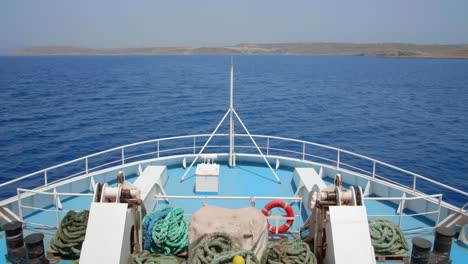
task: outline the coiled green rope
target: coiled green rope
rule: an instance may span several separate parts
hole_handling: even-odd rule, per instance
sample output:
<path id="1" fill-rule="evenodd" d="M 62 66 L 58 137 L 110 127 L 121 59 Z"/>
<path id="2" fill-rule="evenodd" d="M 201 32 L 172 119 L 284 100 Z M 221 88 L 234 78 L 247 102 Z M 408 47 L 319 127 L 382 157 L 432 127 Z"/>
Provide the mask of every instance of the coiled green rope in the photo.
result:
<path id="1" fill-rule="evenodd" d="M 391 221 L 386 219 L 379 219 L 373 219 L 368 221 L 369 225 L 372 244 L 374 248 L 375 253 L 379 254 L 388 255 L 395 255 L 402 254 L 408 251 L 409 247 L 402 232 L 401 232 L 400 228 Z"/>
<path id="2" fill-rule="evenodd" d="M 176 255 L 187 251 L 188 243 L 188 225 L 183 213 L 183 209 L 179 208 L 169 208 L 165 207 L 147 215 L 143 220 L 143 226 L 151 229 L 151 239 L 150 248 L 144 248 L 152 253 L 156 253 L 166 255 Z M 151 218 L 164 211 L 169 211 L 165 216 L 160 218 L 154 222 L 152 226 L 146 226 L 145 222 L 151 222 Z M 143 230 L 144 234 L 148 232 L 148 230 Z"/>
<path id="3" fill-rule="evenodd" d="M 282 241 L 275 242 L 269 245 L 262 259 L 262 264 L 316 264 L 317 262 L 315 255 L 311 251 L 309 247 L 306 243 L 299 240 L 292 241 L 288 240 L 280 240 Z"/>
<path id="4" fill-rule="evenodd" d="M 177 258 L 173 256 L 160 256 L 156 254 L 153 254 L 148 251 L 145 250 L 141 252 L 136 254 L 132 255 L 130 263 L 133 264 L 179 264 L 179 262 Z"/>
<path id="5" fill-rule="evenodd" d="M 86 210 L 81 212 L 69 211 L 62 220 L 60 225 L 55 235 L 50 242 L 51 249 L 59 253 L 64 256 L 71 258 L 75 258 L 79 257 L 81 250 L 82 244 L 85 237 L 87 224 L 90 211 Z"/>
<path id="6" fill-rule="evenodd" d="M 200 242 L 191 250 L 189 259 L 189 263 L 194 264 L 225 264 L 232 263 L 233 258 L 236 256 L 242 256 L 245 260 L 245 264 L 258 264 L 259 262 L 256 256 L 252 251 L 241 249 L 235 245 L 233 241 L 229 235 L 225 233 L 213 233 L 204 236 Z"/>

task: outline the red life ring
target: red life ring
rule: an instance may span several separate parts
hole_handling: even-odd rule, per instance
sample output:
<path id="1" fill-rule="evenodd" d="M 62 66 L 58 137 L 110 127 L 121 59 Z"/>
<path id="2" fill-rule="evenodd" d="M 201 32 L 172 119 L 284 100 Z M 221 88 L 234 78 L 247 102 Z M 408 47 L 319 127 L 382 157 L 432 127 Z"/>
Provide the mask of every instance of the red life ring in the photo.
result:
<path id="1" fill-rule="evenodd" d="M 269 211 L 273 208 L 279 207 L 285 209 L 288 218 L 289 217 L 294 217 L 294 213 L 293 210 L 290 205 L 289 206 L 286 202 L 279 200 L 274 200 L 265 205 L 265 206 L 262 211 L 262 212 L 265 216 L 269 216 Z M 294 220 L 292 219 L 288 219 L 284 225 L 278 227 L 278 230 L 276 230 L 276 226 L 272 226 L 267 220 L 268 230 L 272 233 L 279 233 L 277 234 L 285 233 L 292 225 Z"/>

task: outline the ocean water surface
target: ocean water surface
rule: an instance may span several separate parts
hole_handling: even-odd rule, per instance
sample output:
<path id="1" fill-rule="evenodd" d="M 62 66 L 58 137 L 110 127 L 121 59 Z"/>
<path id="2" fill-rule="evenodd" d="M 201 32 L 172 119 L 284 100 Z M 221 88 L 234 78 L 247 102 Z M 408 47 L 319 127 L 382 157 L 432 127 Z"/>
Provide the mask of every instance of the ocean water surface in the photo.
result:
<path id="1" fill-rule="evenodd" d="M 388 59 L 368 57 L 313 56 L 235 56 L 235 103 L 237 111 L 252 133 L 296 138 L 338 147 L 378 159 L 453 186 L 466 192 L 468 186 L 468 60 L 418 59 Z M 211 132 L 229 107 L 229 56 L 59 56 L 39 57 L 0 57 L 0 183 L 41 169 L 89 154 L 125 144 L 161 137 Z M 466 197 L 445 191 L 445 199 L 457 205 L 464 204 Z M 411 184 L 413 179 L 395 172 L 380 170 L 392 179 Z M 418 187 L 430 193 L 439 189 L 426 182 L 418 182 Z M 0 193 L 3 198 L 12 194 L 3 188 Z"/>

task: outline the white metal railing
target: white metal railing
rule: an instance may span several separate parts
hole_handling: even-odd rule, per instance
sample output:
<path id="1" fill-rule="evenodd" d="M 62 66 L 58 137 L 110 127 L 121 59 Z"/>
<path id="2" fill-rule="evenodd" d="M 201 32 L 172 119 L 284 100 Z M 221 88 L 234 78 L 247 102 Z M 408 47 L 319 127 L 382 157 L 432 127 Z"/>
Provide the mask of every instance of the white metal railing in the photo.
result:
<path id="1" fill-rule="evenodd" d="M 178 154 L 192 155 L 200 149 L 202 145 L 197 146 L 197 142 L 204 143 L 210 135 L 206 134 L 180 136 L 149 140 L 121 146 L 92 154 L 40 170 L 11 180 L 0 184 L 0 189 L 5 194 L 9 187 L 12 196 L 15 190 L 11 190 L 14 183 L 20 188 L 36 189 L 47 188 L 50 184 L 59 182 L 81 174 L 86 176 L 91 172 L 110 166 L 116 166 L 123 165 L 129 161 L 136 161 L 151 158 L 156 158 Z M 317 143 L 281 137 L 260 135 L 251 135 L 258 143 L 262 138 L 267 144 L 259 144 L 259 148 L 269 156 L 276 151 L 277 155 L 309 161 L 318 160 L 322 163 L 340 169 L 344 169 L 376 178 L 424 193 L 416 183 L 421 180 L 432 184 L 437 187 L 439 191 L 446 191 L 467 197 L 468 193 L 464 191 L 409 171 L 372 158 L 349 151 Z M 413 184 L 408 186 L 396 180 L 392 180 L 382 175 L 377 174 L 377 169 L 390 169 L 406 175 Z M 222 138 L 224 143 L 206 147 L 206 151 L 215 150 L 219 153 L 227 153 L 229 146 L 229 134 L 215 134 L 214 138 Z M 84 170 L 51 178 L 50 174 L 71 165 L 84 166 Z M 343 155 L 347 155 L 362 162 L 366 162 L 372 170 L 367 169 L 351 164 L 343 162 Z M 112 154 L 119 157 L 90 167 L 90 161 Z M 237 154 L 242 154 L 256 148 L 255 146 L 239 144 L 235 146 Z M 134 148 L 151 146 L 154 151 L 150 151 L 135 153 Z M 36 180 L 42 176 L 42 184 L 31 188 L 30 184 L 32 179 Z M 235 137 L 240 138 L 248 137 L 248 134 L 236 134 Z M 320 155 L 324 151 L 332 152 L 327 156 Z M 161 145 L 167 143 L 168 147 L 163 149 Z M 19 184 L 28 179 L 28 184 Z M 316 148 L 317 150 L 311 152 L 309 148 Z M 286 143 L 287 147 L 280 147 Z M 180 144 L 181 139 L 184 143 Z"/>
<path id="2" fill-rule="evenodd" d="M 279 229 L 280 222 L 288 220 L 292 220 L 297 224 L 297 228 L 294 229 L 294 225 L 290 227 L 293 229 L 287 232 L 290 234 L 300 236 L 300 229 L 301 225 L 300 221 L 302 214 L 302 197 L 290 197 L 256 196 L 195 196 L 173 195 L 155 195 L 156 203 L 157 208 L 159 205 L 159 201 L 167 201 L 172 199 L 176 199 L 181 200 L 181 199 L 192 200 L 199 200 L 202 205 L 208 205 L 208 200 L 236 201 L 234 200 L 246 200 L 251 207 L 256 207 L 256 200 L 278 200 L 295 202 L 299 202 L 299 213 L 292 217 L 288 217 L 284 215 L 274 215 L 265 217 L 274 221 L 277 232 Z M 185 214 L 186 217 L 191 217 L 192 214 Z"/>
<path id="3" fill-rule="evenodd" d="M 27 224 L 51 228 L 58 228 L 61 220 L 60 214 L 69 211 L 61 209 L 59 205 L 60 197 L 92 197 L 93 193 L 68 193 L 46 192 L 42 191 L 19 188 L 17 189 L 18 203 L 18 209 L 20 220 Z M 279 200 L 295 202 L 299 202 L 299 213 L 292 217 L 278 215 L 266 217 L 275 221 L 276 230 L 278 230 L 279 222 L 291 219 L 298 223 L 302 214 L 302 197 L 296 197 L 250 196 L 195 196 L 173 195 L 154 195 L 156 206 L 159 206 L 159 201 L 165 201 L 173 199 L 199 200 L 203 205 L 207 205 L 209 200 L 225 200 L 223 201 L 244 200 L 249 202 L 250 206 L 255 207 L 257 200 Z M 380 214 L 376 215 L 369 214 L 368 217 L 398 217 L 398 223 L 401 228 L 403 217 L 410 217 L 433 214 L 437 214 L 437 219 L 435 222 L 435 226 L 404 230 L 402 232 L 409 233 L 436 228 L 440 220 L 442 198 L 442 194 L 435 195 L 428 195 L 412 197 L 365 197 L 364 200 L 369 201 L 402 201 L 417 200 L 421 199 L 430 200 L 438 205 L 437 210 L 411 214 L 403 214 L 404 208 L 401 209 L 399 213 L 395 214 L 384 215 Z M 56 217 L 56 226 L 52 226 L 33 222 L 24 221 L 23 216 L 23 209 L 55 213 Z M 37 194 L 41 195 L 52 196 L 53 200 L 53 204 L 43 207 L 28 206 L 23 204 L 23 199 L 27 197 L 31 197 L 31 194 Z M 288 233 L 299 235 L 300 223 L 297 229 L 293 229 Z M 185 214 L 189 218 L 192 214 Z"/>
<path id="4" fill-rule="evenodd" d="M 418 232 L 424 230 L 436 228 L 440 221 L 442 200 L 442 194 L 436 194 L 434 195 L 427 195 L 411 197 L 365 197 L 364 200 L 367 201 L 401 201 L 400 206 L 407 201 L 425 199 L 423 200 L 428 200 L 432 202 L 437 205 L 437 210 L 410 214 L 404 214 L 404 206 L 395 214 L 390 214 L 386 215 L 378 214 L 376 215 L 368 214 L 368 217 L 372 218 L 375 217 L 398 217 L 398 224 L 401 229 L 403 217 L 411 217 L 420 216 L 424 215 L 437 214 L 437 217 L 435 221 L 435 225 L 430 227 L 424 227 L 412 229 L 401 230 L 405 233 L 411 233 Z"/>
<path id="5" fill-rule="evenodd" d="M 61 209 L 59 205 L 60 201 L 60 197 L 64 196 L 69 197 L 91 197 L 95 194 L 89 193 L 68 193 L 46 192 L 41 191 L 19 188 L 17 189 L 18 207 L 18 215 L 21 221 L 27 224 L 52 228 L 59 228 L 61 219 L 60 214 L 63 212 L 67 212 L 70 210 L 65 210 Z M 24 216 L 23 209 L 28 209 L 38 211 L 55 213 L 56 219 L 56 226 L 52 226 L 44 224 L 36 223 L 32 222 L 24 221 Z M 40 195 L 52 196 L 53 204 L 49 205 L 45 207 L 35 207 L 31 206 L 23 205 L 23 199 L 31 196 L 31 194 Z"/>

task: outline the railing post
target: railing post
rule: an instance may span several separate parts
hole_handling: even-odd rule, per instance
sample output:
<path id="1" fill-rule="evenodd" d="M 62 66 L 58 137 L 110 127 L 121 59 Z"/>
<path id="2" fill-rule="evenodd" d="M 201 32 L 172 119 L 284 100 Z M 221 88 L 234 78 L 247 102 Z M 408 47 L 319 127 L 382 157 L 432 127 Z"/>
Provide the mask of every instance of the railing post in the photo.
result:
<path id="1" fill-rule="evenodd" d="M 302 156 L 302 160 L 305 160 L 305 142 L 303 142 L 303 149 Z"/>
<path id="2" fill-rule="evenodd" d="M 440 194 L 438 204 L 438 214 L 437 219 L 436 226 L 438 226 L 440 219 L 441 211 L 440 213 L 441 208 L 442 198 L 442 194 Z"/>
<path id="3" fill-rule="evenodd" d="M 416 191 L 416 180 L 417 178 L 414 174 L 413 176 L 413 187 L 412 188 L 413 192 Z"/>
<path id="4" fill-rule="evenodd" d="M 337 150 L 337 157 L 336 166 L 338 170 L 340 167 L 340 150 Z"/>
<path id="5" fill-rule="evenodd" d="M 267 157 L 269 155 L 269 151 L 270 141 L 270 137 L 267 137 Z"/>
<path id="6" fill-rule="evenodd" d="M 254 197 L 251 197 L 250 200 L 250 205 L 251 207 L 255 207 L 256 203 L 256 201 Z"/>
<path id="7" fill-rule="evenodd" d="M 85 159 L 85 174 L 88 175 L 89 171 L 88 158 L 87 156 Z"/>
<path id="8" fill-rule="evenodd" d="M 44 173 L 44 184 L 46 188 L 48 185 L 48 179 L 47 170 L 45 170 Z"/>
<path id="9" fill-rule="evenodd" d="M 276 230 L 275 234 L 277 235 L 279 230 L 279 217 L 275 217 L 275 222 Z"/>
<path id="10" fill-rule="evenodd" d="M 403 207 L 400 211 L 399 216 L 399 226 L 401 230 L 402 220 L 402 216 L 404 208 Z"/>
<path id="11" fill-rule="evenodd" d="M 196 154 L 196 136 L 193 136 L 193 154 Z"/>
<path id="12" fill-rule="evenodd" d="M 122 165 L 126 164 L 125 163 L 125 154 L 124 147 L 121 148 L 121 153 Z"/>
<path id="13" fill-rule="evenodd" d="M 18 212 L 20 220 L 23 221 L 22 203 L 21 198 L 21 191 L 17 189 L 17 193 L 18 207 Z"/>
<path id="14" fill-rule="evenodd" d="M 157 158 L 161 157 L 160 156 L 160 142 L 158 139 L 157 144 Z"/>
<path id="15" fill-rule="evenodd" d="M 56 215 L 56 220 L 57 226 L 55 227 L 59 228 L 60 226 L 59 208 L 58 207 L 58 198 L 57 194 L 54 194 L 54 200 Z"/>
<path id="16" fill-rule="evenodd" d="M 374 179 L 376 176 L 376 162 L 374 159 L 373 163 L 373 167 L 372 176 Z"/>
<path id="17" fill-rule="evenodd" d="M 302 197 L 299 204 L 299 215 L 295 215 L 298 217 L 299 220 L 302 215 L 302 211 L 303 203 Z M 300 238 L 301 234 L 300 229 L 301 229 L 301 225 L 299 225 L 299 232 L 298 236 L 300 236 L 297 238 Z"/>

